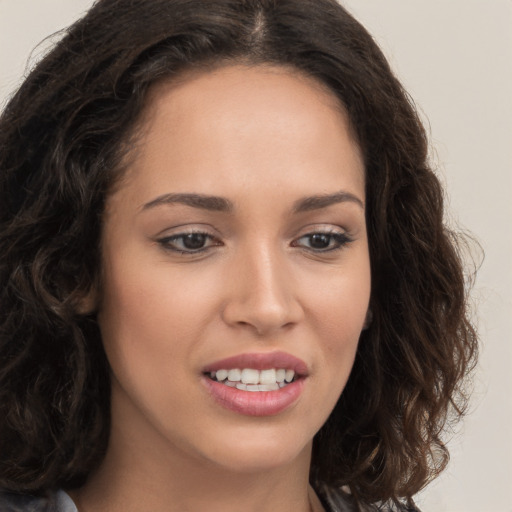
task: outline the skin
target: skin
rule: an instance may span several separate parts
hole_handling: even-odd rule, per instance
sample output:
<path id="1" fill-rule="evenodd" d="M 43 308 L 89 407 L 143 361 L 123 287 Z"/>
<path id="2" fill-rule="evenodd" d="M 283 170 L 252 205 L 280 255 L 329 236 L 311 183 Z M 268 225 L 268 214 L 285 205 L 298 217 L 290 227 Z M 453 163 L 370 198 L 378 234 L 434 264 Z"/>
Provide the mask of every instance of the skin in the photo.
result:
<path id="1" fill-rule="evenodd" d="M 322 510 L 308 486 L 312 439 L 332 410 L 349 376 L 367 313 L 371 283 L 364 205 L 365 199 L 364 167 L 360 150 L 351 134 L 345 114 L 337 99 L 315 81 L 287 68 L 237 65 L 182 76 L 181 81 L 154 86 L 141 125 L 141 137 L 126 174 L 107 201 L 102 241 L 103 281 L 98 301 L 100 326 L 112 372 L 112 426 L 110 442 L 104 462 L 83 487 L 72 494 L 81 511 L 203 511 L 246 512 Z M 226 409 L 213 400 L 202 383 L 202 368 L 214 361 L 246 352 L 266 353 L 278 350 L 290 353 L 307 363 L 308 373 L 300 398 L 280 414 L 262 417 L 248 416 Z M 216 195 L 231 202 L 231 211 L 212 211 L 187 204 L 161 202 L 163 194 Z M 205 232 L 203 251 L 184 254 L 182 233 Z M 307 197 L 340 194 L 331 203 L 296 213 L 296 203 Z M 312 246 L 311 233 L 326 233 L 327 250 Z"/>

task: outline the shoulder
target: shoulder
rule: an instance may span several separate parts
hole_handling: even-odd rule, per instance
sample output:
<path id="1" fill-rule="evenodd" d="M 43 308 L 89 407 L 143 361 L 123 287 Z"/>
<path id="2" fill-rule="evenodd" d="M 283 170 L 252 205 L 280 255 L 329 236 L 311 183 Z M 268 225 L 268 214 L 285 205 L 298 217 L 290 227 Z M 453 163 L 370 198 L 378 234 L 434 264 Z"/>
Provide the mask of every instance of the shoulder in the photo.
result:
<path id="1" fill-rule="evenodd" d="M 336 489 L 322 484 L 319 489 L 316 490 L 321 500 L 326 512 L 421 512 L 415 508 L 410 508 L 403 506 L 398 507 L 381 503 L 367 506 L 358 506 L 349 492 L 347 492 L 342 489 Z"/>
<path id="2" fill-rule="evenodd" d="M 35 496 L 27 494 L 22 494 L 5 491 L 0 490 L 0 512 L 78 512 L 70 497 L 64 491 L 49 492 L 42 496 Z"/>

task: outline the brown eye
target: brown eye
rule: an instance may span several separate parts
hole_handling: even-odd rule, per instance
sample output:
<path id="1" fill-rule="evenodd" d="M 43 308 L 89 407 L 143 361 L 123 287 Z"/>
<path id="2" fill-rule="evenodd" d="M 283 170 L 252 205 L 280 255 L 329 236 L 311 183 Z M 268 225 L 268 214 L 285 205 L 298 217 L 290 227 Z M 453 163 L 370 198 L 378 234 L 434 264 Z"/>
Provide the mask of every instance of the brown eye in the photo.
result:
<path id="1" fill-rule="evenodd" d="M 315 233 L 310 233 L 299 238 L 291 245 L 301 247 L 314 252 L 326 252 L 339 249 L 348 244 L 351 240 L 346 234 L 334 232 L 317 232 Z"/>
<path id="2" fill-rule="evenodd" d="M 163 246 L 165 249 L 184 254 L 193 254 L 205 251 L 211 247 L 221 245 L 221 243 L 209 234 L 200 232 L 193 232 L 189 233 L 180 233 L 157 240 L 159 244 Z"/>
<path id="3" fill-rule="evenodd" d="M 331 235 L 323 234 L 314 234 L 309 236 L 309 244 L 311 248 L 316 249 L 324 249 L 328 248 L 331 242 Z"/>
<path id="4" fill-rule="evenodd" d="M 191 250 L 197 250 L 203 248 L 207 240 L 207 235 L 200 233 L 190 233 L 192 234 L 182 235 L 182 243 L 185 248 Z"/>

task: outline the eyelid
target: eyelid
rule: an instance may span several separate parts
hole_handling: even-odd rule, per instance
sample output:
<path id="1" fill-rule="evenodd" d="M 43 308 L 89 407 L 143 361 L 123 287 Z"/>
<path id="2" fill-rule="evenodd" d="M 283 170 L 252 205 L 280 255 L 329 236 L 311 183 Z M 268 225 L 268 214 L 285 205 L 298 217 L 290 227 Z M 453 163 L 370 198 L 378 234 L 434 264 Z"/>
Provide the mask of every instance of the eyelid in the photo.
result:
<path id="1" fill-rule="evenodd" d="M 339 225 L 330 224 L 326 223 L 315 223 L 304 226 L 299 230 L 298 229 L 296 233 L 293 237 L 293 239 L 298 239 L 304 236 L 320 233 L 321 234 L 330 234 L 332 235 L 337 234 L 349 236 L 351 231 Z"/>
<path id="2" fill-rule="evenodd" d="M 163 250 L 181 255 L 188 256 L 198 255 L 202 253 L 210 251 L 212 248 L 224 245 L 219 235 L 212 233 L 212 231 L 217 231 L 203 225 L 183 225 L 164 230 L 154 238 L 155 242 L 160 245 Z M 316 254 L 330 253 L 344 248 L 354 240 L 350 233 L 345 229 L 338 226 L 319 224 L 304 226 L 290 242 L 290 245 L 309 253 Z M 206 240 L 204 247 L 194 248 L 180 248 L 178 241 L 189 235 L 195 235 L 193 234 L 203 235 Z M 310 247 L 305 243 L 301 243 L 301 240 L 311 238 L 316 235 L 322 235 L 330 237 L 327 247 Z"/>
<path id="3" fill-rule="evenodd" d="M 345 230 L 338 227 L 321 225 L 308 226 L 308 230 L 294 238 L 290 244 L 294 247 L 298 247 L 305 251 L 315 254 L 329 253 L 343 249 L 355 239 Z M 331 237 L 336 240 L 336 244 L 334 247 L 322 248 L 307 247 L 299 245 L 298 243 L 301 239 L 314 236 L 315 235 L 323 235 Z"/>
<path id="4" fill-rule="evenodd" d="M 174 228 L 176 232 L 169 232 L 169 229 L 164 231 L 155 238 L 155 242 L 161 246 L 163 250 L 186 256 L 190 255 L 191 256 L 200 254 L 209 250 L 210 248 L 223 245 L 218 236 L 213 234 L 203 227 L 195 227 L 197 226 L 186 228 L 181 226 L 176 228 Z M 209 239 L 210 243 L 203 247 L 196 249 L 180 249 L 176 247 L 173 247 L 171 242 L 187 236 L 188 235 L 193 235 L 195 234 L 202 235 Z"/>
<path id="5" fill-rule="evenodd" d="M 194 223 L 190 222 L 166 227 L 163 229 L 157 232 L 154 236 L 155 239 L 160 238 L 166 238 L 177 235 L 193 233 L 202 233 L 207 234 L 213 237 L 219 237 L 220 235 L 217 230 L 213 228 L 210 224 L 204 223 Z"/>

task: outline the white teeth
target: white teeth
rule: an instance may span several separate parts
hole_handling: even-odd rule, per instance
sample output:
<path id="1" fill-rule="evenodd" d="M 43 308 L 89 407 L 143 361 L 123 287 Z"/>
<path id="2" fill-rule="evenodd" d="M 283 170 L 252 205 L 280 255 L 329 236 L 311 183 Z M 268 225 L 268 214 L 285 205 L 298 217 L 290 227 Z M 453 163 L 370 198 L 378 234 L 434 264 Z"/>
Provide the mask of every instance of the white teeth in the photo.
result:
<path id="1" fill-rule="evenodd" d="M 271 384 L 261 384 L 257 387 L 259 387 L 259 391 L 274 391 L 279 389 L 279 384 L 277 383 L 273 383 Z"/>
<path id="2" fill-rule="evenodd" d="M 246 368 L 244 369 L 222 369 L 210 373 L 211 378 L 223 383 L 228 386 L 247 391 L 270 391 L 277 390 L 292 382 L 295 376 L 295 372 L 290 369 L 276 369 L 272 368 L 259 371 L 255 369 Z"/>
<path id="3" fill-rule="evenodd" d="M 224 369 L 217 371 L 215 376 L 218 381 L 222 381 L 228 378 L 228 371 Z"/>
<path id="4" fill-rule="evenodd" d="M 261 384 L 257 385 L 251 384 L 246 385 L 246 390 L 249 391 L 253 392 L 258 391 L 274 391 L 280 389 L 279 384 L 275 383 L 273 384 Z M 236 387 L 239 389 L 243 389 L 242 387 L 238 388 L 238 386 Z"/>
<path id="5" fill-rule="evenodd" d="M 275 384 L 276 382 L 276 370 L 274 369 L 270 369 L 266 370 L 262 370 L 260 373 L 259 378 L 259 383 L 262 384 Z"/>
<path id="6" fill-rule="evenodd" d="M 259 383 L 260 377 L 260 373 L 258 370 L 252 369 L 243 369 L 241 373 L 241 381 L 245 384 L 252 384 L 256 385 Z"/>
<path id="7" fill-rule="evenodd" d="M 241 373 L 239 369 L 231 369 L 228 371 L 228 375 L 227 377 L 229 381 L 235 382 L 240 381 L 241 377 Z M 223 371 L 221 370 L 220 370 L 221 372 Z"/>
<path id="8" fill-rule="evenodd" d="M 285 378 L 286 370 L 284 369 L 278 369 L 276 372 L 276 382 L 280 383 L 284 382 Z"/>

